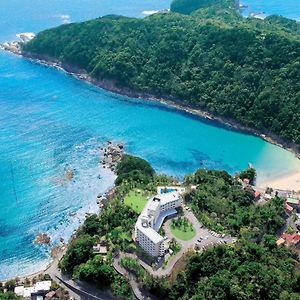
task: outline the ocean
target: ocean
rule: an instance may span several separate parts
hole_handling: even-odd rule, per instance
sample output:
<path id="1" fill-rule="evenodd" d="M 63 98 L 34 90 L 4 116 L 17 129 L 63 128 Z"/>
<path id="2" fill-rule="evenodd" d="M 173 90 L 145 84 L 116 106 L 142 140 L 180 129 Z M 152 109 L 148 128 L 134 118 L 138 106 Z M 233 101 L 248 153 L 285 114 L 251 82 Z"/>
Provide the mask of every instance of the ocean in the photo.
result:
<path id="1" fill-rule="evenodd" d="M 117 95 L 80 81 L 62 72 L 29 61 L 0 50 L 0 280 L 31 273 L 42 269 L 51 260 L 49 248 L 35 244 L 34 240 L 39 233 L 48 233 L 54 244 L 58 244 L 61 238 L 68 240 L 83 219 L 86 212 L 97 212 L 96 196 L 113 185 L 114 175 L 100 166 L 100 148 L 106 140 L 120 141 L 126 145 L 126 152 L 148 159 L 158 172 L 182 177 L 200 167 L 224 169 L 232 174 L 247 167 L 250 162 L 258 169 L 259 180 L 280 175 L 300 168 L 300 161 L 291 153 L 251 135 L 243 134 L 203 120 L 164 105 Z M 13 40 L 18 32 L 35 32 L 65 23 L 85 20 L 112 13 L 143 18 L 149 11 L 169 8 L 170 0 L 63 0 L 1 0 L 0 5 L 0 42 Z M 300 14 L 298 0 L 278 1 L 264 1 L 244 0 L 250 9 L 280 14 L 297 19 Z M 66 171 L 74 168 L 74 178 L 66 181 Z"/>

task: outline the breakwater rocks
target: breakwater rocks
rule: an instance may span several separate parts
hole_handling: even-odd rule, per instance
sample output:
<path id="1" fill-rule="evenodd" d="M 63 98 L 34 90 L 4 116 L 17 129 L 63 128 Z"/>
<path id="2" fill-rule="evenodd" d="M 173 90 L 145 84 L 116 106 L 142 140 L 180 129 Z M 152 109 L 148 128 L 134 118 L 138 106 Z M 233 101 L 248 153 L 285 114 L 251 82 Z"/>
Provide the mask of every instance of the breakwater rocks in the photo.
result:
<path id="1" fill-rule="evenodd" d="M 109 169 L 114 172 L 116 171 L 117 164 L 119 163 L 124 153 L 124 144 L 120 143 L 114 143 L 110 141 L 108 141 L 102 149 L 101 147 L 101 151 L 103 151 L 103 157 L 100 162 L 103 168 L 105 168 Z"/>

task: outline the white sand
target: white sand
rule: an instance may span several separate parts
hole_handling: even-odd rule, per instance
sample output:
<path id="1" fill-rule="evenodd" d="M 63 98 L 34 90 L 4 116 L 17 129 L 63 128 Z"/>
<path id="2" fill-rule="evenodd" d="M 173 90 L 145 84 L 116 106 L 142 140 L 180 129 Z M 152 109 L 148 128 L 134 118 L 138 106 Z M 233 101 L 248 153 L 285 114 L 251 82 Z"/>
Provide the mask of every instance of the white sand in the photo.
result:
<path id="1" fill-rule="evenodd" d="M 264 188 L 266 187 L 270 187 L 283 190 L 287 190 L 300 191 L 300 171 L 296 171 L 298 172 L 291 173 L 287 175 L 280 177 L 267 180 L 266 180 L 260 183 L 259 186 Z"/>

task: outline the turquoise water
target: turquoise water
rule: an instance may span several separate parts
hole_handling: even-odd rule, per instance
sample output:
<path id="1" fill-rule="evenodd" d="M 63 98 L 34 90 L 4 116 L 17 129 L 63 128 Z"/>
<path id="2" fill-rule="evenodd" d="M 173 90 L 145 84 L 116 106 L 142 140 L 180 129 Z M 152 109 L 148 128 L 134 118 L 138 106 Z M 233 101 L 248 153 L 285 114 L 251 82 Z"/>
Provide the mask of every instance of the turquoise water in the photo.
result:
<path id="1" fill-rule="evenodd" d="M 248 6 L 248 8 L 243 11 L 243 14 L 247 16 L 251 13 L 260 12 L 264 12 L 266 16 L 267 15 L 271 15 L 274 14 L 281 15 L 285 17 L 297 20 L 300 20 L 300 1 L 298 0 L 240 0 L 240 3 Z"/>
<path id="2" fill-rule="evenodd" d="M 199 167 L 225 169 L 232 173 L 244 169 L 250 161 L 258 170 L 260 180 L 300 168 L 300 163 L 291 153 L 251 136 L 228 130 L 159 104 L 119 96 L 79 81 L 57 70 L 39 65 L 7 53 L 0 51 L 0 279 L 30 273 L 43 267 L 49 260 L 49 249 L 35 245 L 33 241 L 39 232 L 47 232 L 56 244 L 61 238 L 68 239 L 81 221 L 85 213 L 97 210 L 96 195 L 113 185 L 114 175 L 99 167 L 100 154 L 99 147 L 108 139 L 125 142 L 127 152 L 149 159 L 157 171 L 179 176 L 193 171 Z M 38 0 L 5 0 L 0 2 L 0 41 L 13 40 L 16 33 L 27 31 L 34 32 L 66 22 L 83 20 L 110 13 L 141 17 L 143 11 L 160 9 L 168 7 L 170 1 L 154 0 L 133 1 L 125 0 Z M 65 181 L 65 172 L 70 168 L 76 169 L 73 181 Z M 69 215 L 75 212 L 76 216 Z"/>

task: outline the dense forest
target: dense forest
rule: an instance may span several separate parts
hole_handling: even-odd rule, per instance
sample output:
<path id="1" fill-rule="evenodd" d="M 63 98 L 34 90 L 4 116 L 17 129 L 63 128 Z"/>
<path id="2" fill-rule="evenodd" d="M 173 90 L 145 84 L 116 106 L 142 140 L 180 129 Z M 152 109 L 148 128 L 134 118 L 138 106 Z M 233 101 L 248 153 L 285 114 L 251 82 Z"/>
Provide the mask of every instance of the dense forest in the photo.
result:
<path id="1" fill-rule="evenodd" d="M 216 115 L 237 121 L 245 126 L 267 133 L 271 132 L 300 145 L 300 26 L 297 22 L 280 17 L 271 16 L 263 20 L 241 17 L 230 5 L 223 7 L 216 1 L 216 5 L 200 9 L 187 15 L 172 12 L 157 14 L 141 19 L 130 18 L 118 16 L 108 16 L 85 22 L 65 25 L 39 33 L 37 37 L 23 47 L 24 54 L 31 55 L 38 54 L 57 59 L 64 63 L 86 70 L 94 78 L 100 81 L 104 79 L 119 88 L 128 88 L 133 91 L 165 97 L 208 111 Z M 184 0 L 190 4 L 193 0 Z M 210 3 L 215 1 L 205 1 Z"/>
<path id="2" fill-rule="evenodd" d="M 235 1 L 229 0 L 173 0 L 171 4 L 170 11 L 185 14 L 189 14 L 197 10 L 202 8 L 213 7 L 221 8 L 228 7 L 232 9 L 233 9 L 235 5 Z"/>
<path id="3" fill-rule="evenodd" d="M 152 290 L 160 299 L 173 300 L 249 300 L 300 300 L 300 280 L 299 271 L 295 267 L 300 265 L 297 256 L 285 248 L 276 246 L 274 237 L 266 234 L 260 243 L 254 243 L 249 240 L 242 240 L 235 247 L 227 246 L 220 246 L 209 249 L 200 255 L 196 254 L 191 257 L 185 270 L 180 273 L 175 284 L 170 286 L 165 282 L 154 280 L 151 286 Z"/>
<path id="4" fill-rule="evenodd" d="M 122 265 L 135 275 L 139 283 L 159 299 L 172 300 L 197 300 L 261 300 L 300 300 L 300 284 L 299 259 L 295 253 L 287 248 L 277 246 L 275 233 L 284 223 L 284 209 L 283 202 L 280 198 L 276 198 L 263 206 L 257 205 L 254 200 L 253 191 L 243 188 L 238 178 L 234 178 L 224 171 L 200 170 L 186 177 L 184 184 L 188 187 L 196 184 L 196 190 L 190 190 L 185 199 L 196 215 L 210 228 L 219 231 L 226 231 L 237 237 L 237 242 L 231 245 L 225 244 L 211 248 L 200 254 L 196 253 L 192 254 L 188 260 L 186 267 L 179 272 L 176 280 L 171 281 L 167 278 L 153 277 L 133 259 L 122 259 Z M 156 174 L 148 162 L 137 157 L 125 155 L 119 165 L 117 183 L 114 196 L 105 206 L 102 210 L 100 216 L 92 215 L 88 217 L 69 246 L 67 251 L 60 263 L 63 272 L 70 274 L 73 278 L 92 282 L 101 289 L 111 288 L 114 294 L 125 299 L 133 299 L 128 281 L 117 273 L 112 266 L 113 258 L 119 251 L 131 253 L 138 250 L 131 236 L 138 214 L 124 204 L 124 198 L 133 189 L 137 188 L 155 195 L 157 185 L 169 184 L 175 179 Z M 108 246 L 109 252 L 106 259 L 93 255 L 92 246 L 100 241 Z M 241 173 L 253 176 L 253 169 Z"/>
<path id="5" fill-rule="evenodd" d="M 254 192 L 252 189 L 242 189 L 240 183 L 234 178 L 224 171 L 220 171 L 199 169 L 196 173 L 186 178 L 187 182 L 198 185 L 197 189 L 189 194 L 187 198 L 198 218 L 207 226 L 219 232 L 224 231 L 228 231 L 235 236 L 240 235 L 247 229 L 256 234 L 255 238 L 259 240 L 264 233 L 275 234 L 277 230 L 285 224 L 285 214 L 283 200 L 277 197 L 263 206 L 255 205 Z"/>

